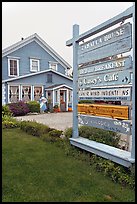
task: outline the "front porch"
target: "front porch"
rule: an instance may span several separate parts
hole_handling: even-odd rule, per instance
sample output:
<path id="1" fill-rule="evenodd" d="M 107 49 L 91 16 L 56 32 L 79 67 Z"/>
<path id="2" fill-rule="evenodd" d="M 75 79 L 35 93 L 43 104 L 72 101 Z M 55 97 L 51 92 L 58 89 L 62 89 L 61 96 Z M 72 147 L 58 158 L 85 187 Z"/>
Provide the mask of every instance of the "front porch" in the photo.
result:
<path id="1" fill-rule="evenodd" d="M 46 88 L 45 89 L 46 92 L 45 95 L 47 99 L 49 104 L 51 104 L 51 108 L 59 107 L 58 108 L 60 112 L 63 112 L 68 111 L 72 111 L 72 88 L 64 84 L 55 84 L 57 85 L 50 86 Z"/>

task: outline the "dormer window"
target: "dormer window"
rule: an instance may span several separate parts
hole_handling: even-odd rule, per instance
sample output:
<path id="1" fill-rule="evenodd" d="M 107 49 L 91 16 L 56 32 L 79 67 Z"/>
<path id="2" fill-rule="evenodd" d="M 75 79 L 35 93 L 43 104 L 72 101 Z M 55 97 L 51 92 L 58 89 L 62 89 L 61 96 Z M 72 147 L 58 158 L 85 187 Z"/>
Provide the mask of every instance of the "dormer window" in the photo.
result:
<path id="1" fill-rule="evenodd" d="M 49 62 L 49 68 L 53 70 L 57 71 L 57 62 Z"/>
<path id="2" fill-rule="evenodd" d="M 8 59 L 8 75 L 10 76 L 14 76 L 12 77 L 16 76 L 19 76 L 19 59 L 9 58 Z"/>
<path id="3" fill-rule="evenodd" d="M 36 72 L 40 70 L 39 64 L 40 64 L 38 59 L 30 59 L 30 71 L 32 72 Z"/>

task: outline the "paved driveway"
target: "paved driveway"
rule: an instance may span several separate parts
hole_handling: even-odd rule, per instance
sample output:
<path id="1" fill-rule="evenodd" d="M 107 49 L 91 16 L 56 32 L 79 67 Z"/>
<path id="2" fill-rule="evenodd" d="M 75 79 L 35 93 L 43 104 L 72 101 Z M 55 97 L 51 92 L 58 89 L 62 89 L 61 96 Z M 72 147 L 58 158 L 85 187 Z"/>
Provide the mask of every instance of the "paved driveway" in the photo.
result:
<path id="1" fill-rule="evenodd" d="M 35 120 L 37 122 L 48 125 L 49 127 L 54 128 L 59 130 L 63 130 L 63 131 L 67 128 L 72 127 L 72 121 L 73 121 L 72 117 L 73 113 L 71 112 L 60 112 L 58 113 L 47 113 L 35 115 L 19 116 L 15 118 L 18 120 L 32 120 L 30 121 Z"/>

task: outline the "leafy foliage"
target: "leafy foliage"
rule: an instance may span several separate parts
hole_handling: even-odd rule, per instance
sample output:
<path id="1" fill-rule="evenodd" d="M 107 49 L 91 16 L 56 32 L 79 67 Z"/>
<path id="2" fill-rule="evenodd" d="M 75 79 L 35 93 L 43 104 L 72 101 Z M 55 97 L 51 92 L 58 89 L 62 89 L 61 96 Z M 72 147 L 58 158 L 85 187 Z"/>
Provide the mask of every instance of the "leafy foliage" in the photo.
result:
<path id="1" fill-rule="evenodd" d="M 114 132 L 101 129 L 93 127 L 87 126 L 80 126 L 79 129 L 79 136 L 90 139 L 90 140 L 94 140 L 94 141 L 106 144 L 111 146 L 118 147 L 119 147 L 120 135 Z"/>
<path id="2" fill-rule="evenodd" d="M 2 126 L 3 130 L 5 128 L 15 128 L 20 126 L 20 122 L 18 121 L 14 118 L 10 116 L 6 115 L 5 114 L 2 118 Z"/>
<path id="3" fill-rule="evenodd" d="M 10 110 L 8 105 L 3 105 L 2 108 L 2 117 L 6 115 L 7 116 L 12 116 L 12 112 Z"/>
<path id="4" fill-rule="evenodd" d="M 93 104 L 95 102 L 92 100 L 79 100 L 79 102 L 77 103 L 81 104 L 85 103 L 84 104 L 86 103 L 87 104 Z"/>
<path id="5" fill-rule="evenodd" d="M 81 160 L 93 166 L 97 171 L 104 172 L 104 176 L 105 175 L 111 178 L 113 182 L 115 182 L 119 183 L 123 186 L 129 185 L 133 190 L 135 187 L 135 167 L 127 168 L 115 163 L 111 161 L 96 155 L 88 152 L 80 148 L 69 145 L 67 145 L 68 139 L 66 144 L 64 144 L 65 154 L 69 156 L 75 157 L 76 159 Z M 79 136 L 87 138 L 92 140 L 110 145 L 115 147 L 119 147 L 119 142 L 120 136 L 116 133 L 113 132 L 100 129 L 87 126 L 80 126 L 79 129 Z M 66 138 L 68 138 L 72 137 L 72 128 L 67 128 L 64 132 Z"/>
<path id="6" fill-rule="evenodd" d="M 12 103 L 8 104 L 10 110 L 13 114 L 13 116 L 22 116 L 27 114 L 28 112 L 29 114 L 29 109 L 27 104 L 25 102 L 21 101 L 20 101 L 16 103 Z"/>
<path id="7" fill-rule="evenodd" d="M 40 111 L 40 103 L 39 103 L 36 101 L 31 101 L 27 102 L 27 103 L 29 110 L 29 112 L 34 113 L 35 112 L 39 113 Z"/>
<path id="8" fill-rule="evenodd" d="M 31 134 L 31 135 L 39 137 L 43 134 L 45 134 L 49 132 L 50 128 L 48 126 L 38 123 L 35 121 L 21 121 L 20 126 L 21 129 L 29 134 Z"/>

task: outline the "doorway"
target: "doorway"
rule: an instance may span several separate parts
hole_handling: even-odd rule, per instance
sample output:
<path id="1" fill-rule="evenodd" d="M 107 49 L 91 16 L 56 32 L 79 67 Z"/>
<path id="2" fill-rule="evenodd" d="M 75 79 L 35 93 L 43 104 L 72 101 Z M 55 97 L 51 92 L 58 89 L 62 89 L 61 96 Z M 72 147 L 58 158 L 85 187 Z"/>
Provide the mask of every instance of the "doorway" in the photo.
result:
<path id="1" fill-rule="evenodd" d="M 66 90 L 60 90 L 60 111 L 62 112 L 66 111 Z"/>

